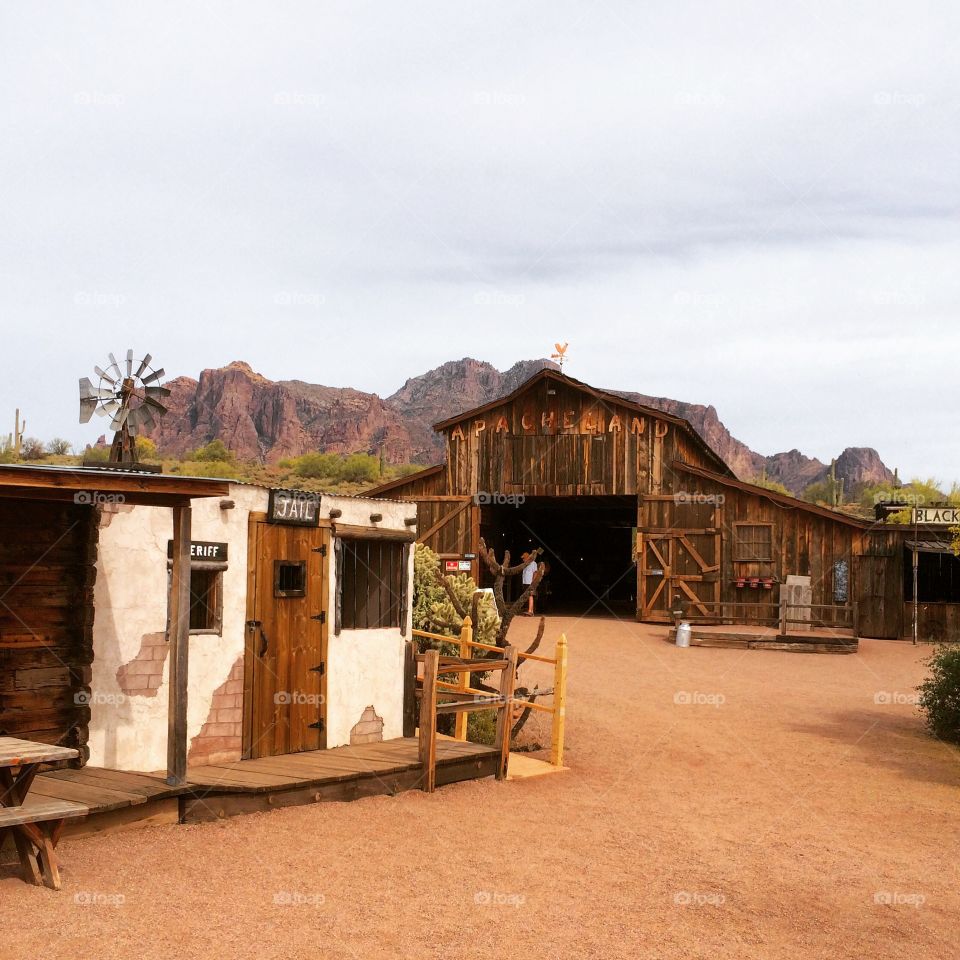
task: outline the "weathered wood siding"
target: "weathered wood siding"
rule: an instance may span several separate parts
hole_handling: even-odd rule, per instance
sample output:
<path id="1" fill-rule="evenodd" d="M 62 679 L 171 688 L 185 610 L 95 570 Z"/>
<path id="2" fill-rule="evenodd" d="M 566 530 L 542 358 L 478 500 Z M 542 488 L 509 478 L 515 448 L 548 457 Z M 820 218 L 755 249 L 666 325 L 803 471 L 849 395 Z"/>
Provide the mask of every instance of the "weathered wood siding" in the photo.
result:
<path id="1" fill-rule="evenodd" d="M 84 761 L 87 753 L 92 647 L 93 603 L 97 532 L 96 511 L 93 507 L 49 502 L 0 499 L 0 666 L 0 734 L 79 748 Z"/>
<path id="2" fill-rule="evenodd" d="M 720 599 L 723 604 L 740 604 L 736 612 L 737 619 L 747 623 L 777 617 L 773 609 L 779 604 L 779 590 L 735 586 L 738 577 L 753 578 L 772 577 L 783 583 L 790 574 L 810 577 L 814 604 L 835 604 L 836 564 L 839 560 L 846 564 L 848 582 L 848 602 L 853 600 L 854 557 L 860 552 L 865 532 L 852 525 L 797 508 L 790 509 L 761 495 L 739 490 L 707 479 L 687 474 L 679 480 L 675 492 L 682 501 L 640 501 L 638 526 L 642 529 L 686 529 L 702 521 L 697 511 L 716 507 L 721 534 Z M 771 548 L 768 560 L 738 560 L 738 543 L 753 535 L 756 527 L 768 528 Z"/>
<path id="3" fill-rule="evenodd" d="M 714 470 L 717 463 L 676 423 L 597 397 L 574 386 L 548 378 L 536 382 L 518 397 L 446 428 L 448 479 L 447 493 L 464 495 L 489 494 L 540 496 L 634 495 L 646 492 L 670 492 L 675 480 L 668 466 L 675 458 Z"/>

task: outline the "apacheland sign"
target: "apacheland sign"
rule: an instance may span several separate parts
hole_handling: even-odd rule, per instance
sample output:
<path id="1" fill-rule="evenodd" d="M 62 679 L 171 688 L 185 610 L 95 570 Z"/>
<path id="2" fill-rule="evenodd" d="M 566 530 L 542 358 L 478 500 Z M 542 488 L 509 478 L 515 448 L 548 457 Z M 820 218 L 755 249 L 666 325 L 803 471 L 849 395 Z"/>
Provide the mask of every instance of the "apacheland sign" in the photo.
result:
<path id="1" fill-rule="evenodd" d="M 912 510 L 911 523 L 919 525 L 947 525 L 956 526 L 960 525 L 960 507 L 944 506 L 933 506 L 929 507 L 914 507 Z"/>

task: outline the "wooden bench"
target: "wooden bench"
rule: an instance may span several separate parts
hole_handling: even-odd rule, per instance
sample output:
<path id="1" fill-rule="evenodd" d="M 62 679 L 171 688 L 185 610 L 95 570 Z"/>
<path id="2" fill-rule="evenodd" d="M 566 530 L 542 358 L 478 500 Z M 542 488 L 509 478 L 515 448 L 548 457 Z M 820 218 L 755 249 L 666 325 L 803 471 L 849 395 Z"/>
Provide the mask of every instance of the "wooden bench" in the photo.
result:
<path id="1" fill-rule="evenodd" d="M 67 819 L 86 816 L 89 809 L 81 804 L 57 799 L 27 800 L 27 796 L 41 764 L 56 763 L 77 758 L 77 749 L 26 741 L 9 737 L 0 737 L 0 847 L 8 834 L 12 833 L 26 881 L 59 890 L 61 885 L 55 850 Z"/>
<path id="2" fill-rule="evenodd" d="M 61 884 L 55 850 L 67 819 L 86 817 L 88 808 L 80 804 L 56 799 L 31 801 L 26 805 L 0 807 L 0 847 L 7 833 L 13 832 L 20 860 L 25 872 L 27 881 L 39 885 L 44 884 L 52 889 L 60 890 Z"/>

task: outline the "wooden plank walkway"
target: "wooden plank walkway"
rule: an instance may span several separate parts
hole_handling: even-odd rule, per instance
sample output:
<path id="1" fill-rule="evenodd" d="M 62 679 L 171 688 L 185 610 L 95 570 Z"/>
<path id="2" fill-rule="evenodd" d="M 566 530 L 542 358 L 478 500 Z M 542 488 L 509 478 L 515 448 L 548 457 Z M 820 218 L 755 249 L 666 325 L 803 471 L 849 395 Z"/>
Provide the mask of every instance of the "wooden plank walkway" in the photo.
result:
<path id="1" fill-rule="evenodd" d="M 81 832 L 139 822 L 171 822 L 171 817 L 188 823 L 216 819 L 234 814 L 323 801 L 345 801 L 365 796 L 388 795 L 421 787 L 423 771 L 416 738 L 401 738 L 391 741 L 189 768 L 187 784 L 170 787 L 162 776 L 89 767 L 48 771 L 36 777 L 31 793 L 38 803 L 61 798 L 88 806 L 90 813 Z M 493 747 L 441 738 L 437 746 L 437 783 L 442 784 L 494 775 L 500 753 Z"/>

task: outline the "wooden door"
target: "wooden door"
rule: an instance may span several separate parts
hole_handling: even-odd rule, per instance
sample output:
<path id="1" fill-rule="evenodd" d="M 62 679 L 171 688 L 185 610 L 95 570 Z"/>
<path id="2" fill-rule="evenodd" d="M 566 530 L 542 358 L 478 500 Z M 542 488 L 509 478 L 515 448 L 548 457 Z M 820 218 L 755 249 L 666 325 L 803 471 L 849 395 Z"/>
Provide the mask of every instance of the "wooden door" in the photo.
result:
<path id="1" fill-rule="evenodd" d="M 279 525 L 253 520 L 250 528 L 245 673 L 245 756 L 255 758 L 324 748 L 326 744 L 326 660 L 329 529 Z"/>
<path id="2" fill-rule="evenodd" d="M 720 565 L 721 561 L 721 508 L 714 503 L 678 502 L 673 496 L 654 495 L 643 498 L 640 509 L 641 528 L 638 534 L 638 591 L 640 620 L 657 622 L 672 622 L 673 597 L 680 596 L 692 616 L 702 619 L 718 618 L 721 595 Z"/>
<path id="3" fill-rule="evenodd" d="M 871 638 L 898 639 L 901 635 L 901 625 L 903 602 L 902 565 L 898 562 L 899 558 L 892 555 L 863 555 L 855 558 L 855 596 L 857 607 L 857 620 L 856 631 L 859 636 Z"/>

